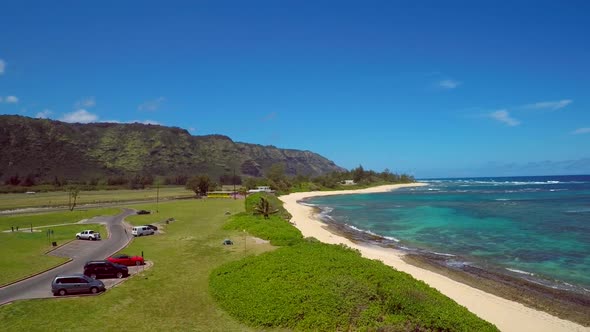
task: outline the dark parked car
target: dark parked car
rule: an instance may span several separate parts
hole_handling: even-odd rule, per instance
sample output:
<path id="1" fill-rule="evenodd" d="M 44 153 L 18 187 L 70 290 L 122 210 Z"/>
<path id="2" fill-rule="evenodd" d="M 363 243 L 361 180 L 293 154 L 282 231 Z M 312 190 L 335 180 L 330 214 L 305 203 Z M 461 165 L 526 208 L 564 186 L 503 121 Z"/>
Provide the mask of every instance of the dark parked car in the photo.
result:
<path id="1" fill-rule="evenodd" d="M 105 286 L 103 282 L 89 277 L 82 274 L 70 274 L 66 275 L 57 275 L 52 282 L 52 292 L 55 296 L 59 295 L 62 296 L 70 294 L 89 293 L 95 294 L 106 290 Z"/>
<path id="2" fill-rule="evenodd" d="M 159 230 L 158 229 L 158 227 L 154 225 L 149 224 L 145 226 L 147 226 L 147 227 L 155 231 Z"/>
<path id="3" fill-rule="evenodd" d="M 88 276 L 95 279 L 100 278 L 114 278 L 112 277 L 121 278 L 126 277 L 129 275 L 127 267 L 123 265 L 110 262 L 107 260 L 101 260 L 99 261 L 90 261 L 85 264 L 84 269 L 84 275 Z"/>
<path id="4" fill-rule="evenodd" d="M 152 211 L 144 210 L 138 210 L 136 213 L 136 214 L 141 215 L 146 214 L 150 214 L 151 212 Z"/>

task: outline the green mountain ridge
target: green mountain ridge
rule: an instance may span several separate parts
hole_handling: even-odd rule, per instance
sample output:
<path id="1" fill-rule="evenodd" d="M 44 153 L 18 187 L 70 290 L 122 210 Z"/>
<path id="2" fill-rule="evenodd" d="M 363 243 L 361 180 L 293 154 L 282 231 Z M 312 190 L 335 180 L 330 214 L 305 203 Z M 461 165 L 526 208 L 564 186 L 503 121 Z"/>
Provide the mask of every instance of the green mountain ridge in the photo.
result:
<path id="1" fill-rule="evenodd" d="M 302 175 L 315 176 L 344 169 L 322 156 L 313 152 L 236 142 L 227 136 L 219 135 L 193 136 L 186 130 L 180 128 L 146 124 L 94 123 L 87 124 L 69 123 L 46 119 L 37 119 L 13 115 L 0 115 L 0 178 L 4 180 L 11 176 L 18 175 L 22 177 L 30 175 L 36 179 L 46 181 L 58 177 L 70 180 L 79 180 L 139 174 L 148 174 L 154 176 L 167 176 L 205 174 L 215 177 L 225 174 L 232 174 L 255 177 L 263 176 L 273 164 L 283 163 L 287 175 Z"/>

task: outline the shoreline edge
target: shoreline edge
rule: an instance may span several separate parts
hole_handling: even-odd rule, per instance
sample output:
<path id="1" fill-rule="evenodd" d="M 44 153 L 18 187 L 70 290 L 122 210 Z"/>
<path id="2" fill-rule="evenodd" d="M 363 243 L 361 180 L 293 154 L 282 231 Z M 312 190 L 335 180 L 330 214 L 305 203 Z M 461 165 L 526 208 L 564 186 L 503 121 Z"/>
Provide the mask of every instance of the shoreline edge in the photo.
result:
<path id="1" fill-rule="evenodd" d="M 544 312 L 527 307 L 520 303 L 497 296 L 472 287 L 426 269 L 420 268 L 404 261 L 402 251 L 368 244 L 358 244 L 340 235 L 330 232 L 327 225 L 320 221 L 316 216 L 313 208 L 299 203 L 302 199 L 323 196 L 354 194 L 383 193 L 402 188 L 422 186 L 428 185 L 425 183 L 386 185 L 361 189 L 331 191 L 299 192 L 277 197 L 284 203 L 285 208 L 292 216 L 291 223 L 300 230 L 304 237 L 313 237 L 324 243 L 333 244 L 343 244 L 360 252 L 363 257 L 378 260 L 395 269 L 412 275 L 416 279 L 423 281 L 466 308 L 481 318 L 493 323 L 502 331 L 545 331 L 549 332 L 560 331 L 585 331 L 590 332 L 590 328 L 556 317 Z"/>

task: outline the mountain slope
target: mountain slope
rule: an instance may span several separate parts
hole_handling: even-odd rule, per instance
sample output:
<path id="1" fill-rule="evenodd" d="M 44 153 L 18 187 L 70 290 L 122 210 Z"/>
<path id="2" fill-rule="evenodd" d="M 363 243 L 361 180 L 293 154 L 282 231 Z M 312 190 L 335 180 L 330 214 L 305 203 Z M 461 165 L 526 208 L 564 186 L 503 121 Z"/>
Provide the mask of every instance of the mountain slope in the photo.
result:
<path id="1" fill-rule="evenodd" d="M 21 176 L 32 175 L 39 179 L 52 179 L 56 176 L 71 179 L 79 180 L 118 175 L 147 174 L 163 176 L 188 175 L 206 173 L 214 177 L 224 174 L 231 174 L 253 176 L 262 176 L 273 164 L 282 163 L 288 175 L 300 174 L 313 176 L 343 169 L 324 157 L 312 152 L 234 142 L 229 137 L 220 135 L 192 136 L 184 129 L 156 125 L 107 123 L 73 124 L 45 119 L 34 119 L 26 117 L 2 115 L 0 119 L 0 177 L 4 179 L 17 174 Z"/>

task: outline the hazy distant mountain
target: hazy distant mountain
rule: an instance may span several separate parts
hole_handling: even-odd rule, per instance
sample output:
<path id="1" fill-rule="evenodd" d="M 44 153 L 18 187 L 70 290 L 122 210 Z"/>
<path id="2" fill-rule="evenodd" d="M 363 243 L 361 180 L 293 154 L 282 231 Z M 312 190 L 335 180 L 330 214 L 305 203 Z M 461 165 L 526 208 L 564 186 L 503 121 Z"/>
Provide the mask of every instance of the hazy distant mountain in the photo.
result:
<path id="1" fill-rule="evenodd" d="M 206 173 L 214 177 L 235 172 L 236 175 L 261 176 L 275 163 L 283 163 L 287 174 L 321 175 L 328 172 L 344 170 L 333 162 L 313 152 L 234 142 L 229 137 L 220 135 L 192 136 L 184 129 L 156 125 L 107 123 L 73 124 L 45 119 L 36 119 L 19 116 L 0 115 L 0 178 L 4 179 L 15 174 L 22 176 L 32 174 L 38 179 L 52 179 L 56 176 L 68 179 L 85 179 L 115 175 L 146 174 L 166 176 L 199 174 Z"/>

